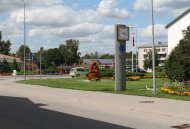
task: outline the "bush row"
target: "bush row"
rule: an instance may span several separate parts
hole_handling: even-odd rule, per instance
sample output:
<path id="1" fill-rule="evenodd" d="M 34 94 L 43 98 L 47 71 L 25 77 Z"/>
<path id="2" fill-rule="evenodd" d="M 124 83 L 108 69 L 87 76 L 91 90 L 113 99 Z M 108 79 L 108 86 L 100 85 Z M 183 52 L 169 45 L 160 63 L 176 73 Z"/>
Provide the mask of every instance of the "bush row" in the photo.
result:
<path id="1" fill-rule="evenodd" d="M 126 75 L 126 77 L 133 77 L 148 78 L 152 78 L 153 76 L 153 74 L 151 73 L 146 73 L 132 72 L 127 72 Z M 102 68 L 104 69 L 100 69 L 100 75 L 103 77 L 113 77 L 114 75 L 114 69 Z M 156 72 L 156 77 L 159 78 L 164 78 L 168 76 L 163 72 Z"/>

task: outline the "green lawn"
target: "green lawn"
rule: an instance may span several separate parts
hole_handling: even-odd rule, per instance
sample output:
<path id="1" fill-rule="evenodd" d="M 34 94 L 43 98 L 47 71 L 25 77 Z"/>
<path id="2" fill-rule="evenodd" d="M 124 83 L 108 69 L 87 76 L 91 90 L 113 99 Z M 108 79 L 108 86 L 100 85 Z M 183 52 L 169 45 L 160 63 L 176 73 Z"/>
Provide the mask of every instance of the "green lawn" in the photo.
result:
<path id="1" fill-rule="evenodd" d="M 61 78 L 57 79 L 40 79 L 23 81 L 19 81 L 17 82 L 23 83 L 35 85 L 40 85 L 58 88 L 74 89 L 77 90 L 94 91 L 109 92 L 114 93 L 114 80 L 104 79 L 99 82 L 93 82 L 89 81 L 85 78 L 65 78 L 59 79 Z M 166 98 L 173 99 L 186 100 L 190 101 L 190 96 L 183 96 L 171 95 L 160 92 L 160 87 L 162 87 L 163 83 L 168 82 L 170 81 L 166 78 L 157 78 L 156 80 L 157 88 L 157 92 L 155 96 L 152 92 L 152 79 L 142 79 L 138 81 L 128 81 L 126 82 L 127 88 L 126 92 L 118 92 L 118 93 L 131 95 L 146 96 L 153 97 Z M 146 90 L 146 86 L 147 86 L 151 89 L 150 90 Z"/>

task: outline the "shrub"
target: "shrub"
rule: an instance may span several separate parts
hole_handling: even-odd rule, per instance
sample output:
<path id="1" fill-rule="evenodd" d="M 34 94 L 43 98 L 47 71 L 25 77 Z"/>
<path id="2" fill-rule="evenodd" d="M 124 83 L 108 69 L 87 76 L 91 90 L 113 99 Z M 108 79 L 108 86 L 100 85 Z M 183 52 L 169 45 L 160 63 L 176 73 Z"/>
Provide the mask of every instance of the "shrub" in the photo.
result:
<path id="1" fill-rule="evenodd" d="M 55 74 L 59 73 L 59 69 L 55 67 L 49 67 L 48 69 L 44 69 L 43 72 L 43 74 Z"/>
<path id="2" fill-rule="evenodd" d="M 14 70 L 20 71 L 19 65 L 16 60 L 17 59 L 14 59 L 12 64 L 11 69 Z"/>
<path id="3" fill-rule="evenodd" d="M 126 77 L 137 76 L 144 77 L 145 75 L 145 73 L 135 72 L 127 72 L 126 75 Z"/>
<path id="4" fill-rule="evenodd" d="M 183 38 L 179 43 L 174 49 L 169 56 L 165 64 L 166 72 L 166 73 L 171 80 L 174 81 L 176 80 L 180 82 L 186 81 L 190 80 L 190 51 L 189 53 L 190 47 L 190 26 L 188 26 L 187 30 L 183 31 Z"/>
<path id="5" fill-rule="evenodd" d="M 108 68 L 104 68 L 100 69 L 100 76 L 103 77 L 113 77 L 114 75 L 114 69 Z"/>
<path id="6" fill-rule="evenodd" d="M 9 63 L 8 63 L 6 59 L 4 59 L 3 62 L 0 63 L 1 66 L 0 71 L 2 73 L 11 73 L 11 67 Z"/>
<path id="7" fill-rule="evenodd" d="M 167 77 L 166 73 L 162 72 L 156 72 L 156 77 L 159 78 L 167 78 Z M 144 77 L 145 78 L 152 78 L 153 77 L 153 73 L 146 73 Z"/>

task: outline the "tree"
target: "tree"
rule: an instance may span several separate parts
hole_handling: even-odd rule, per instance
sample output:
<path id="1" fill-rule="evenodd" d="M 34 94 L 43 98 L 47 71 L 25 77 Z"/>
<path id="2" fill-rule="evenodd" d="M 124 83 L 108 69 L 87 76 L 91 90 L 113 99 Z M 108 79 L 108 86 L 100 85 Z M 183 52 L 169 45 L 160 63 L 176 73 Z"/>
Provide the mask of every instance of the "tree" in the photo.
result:
<path id="1" fill-rule="evenodd" d="M 5 41 L 2 40 L 2 33 L 0 30 L 0 53 L 2 54 L 9 55 L 10 53 L 11 48 L 9 47 L 12 45 L 10 41 L 9 40 Z"/>
<path id="2" fill-rule="evenodd" d="M 144 64 L 144 68 L 147 69 L 152 69 L 152 50 L 150 50 L 147 54 L 145 58 Z M 155 66 L 158 66 L 159 64 L 159 57 L 156 51 L 155 52 Z"/>
<path id="3" fill-rule="evenodd" d="M 58 48 L 60 52 L 61 55 L 59 56 L 61 56 L 62 64 L 66 64 L 65 60 L 66 60 L 67 55 L 66 51 L 67 53 L 67 49 L 65 44 L 63 44 L 59 45 L 59 48 Z"/>
<path id="4" fill-rule="evenodd" d="M 174 81 L 176 80 L 181 82 L 184 81 L 189 81 L 190 79 L 190 51 L 189 53 L 190 47 L 190 26 L 188 26 L 187 29 L 182 31 L 183 33 L 183 39 L 181 39 L 179 43 L 173 50 L 169 56 L 165 63 L 166 73 L 171 80 Z"/>
<path id="5" fill-rule="evenodd" d="M 100 59 L 114 59 L 115 58 L 114 54 L 112 54 L 106 53 L 108 54 L 104 54 L 100 55 Z"/>
<path id="6" fill-rule="evenodd" d="M 11 67 L 9 63 L 8 63 L 6 59 L 3 59 L 2 66 L 2 72 L 9 73 L 11 72 Z"/>
<path id="7" fill-rule="evenodd" d="M 18 57 L 20 57 L 23 61 L 24 57 L 24 45 L 21 45 L 17 51 L 16 53 Z M 30 49 L 26 44 L 25 48 L 25 52 L 26 56 L 25 54 L 26 57 L 27 53 L 31 53 Z"/>
<path id="8" fill-rule="evenodd" d="M 58 65 L 62 64 L 61 55 L 59 50 L 57 49 L 59 48 L 54 48 L 52 49 L 48 49 L 46 52 L 46 57 L 44 57 L 44 59 L 48 65 L 49 66 L 60 66 Z"/>
<path id="9" fill-rule="evenodd" d="M 0 59 L 0 73 L 4 72 L 3 71 L 3 65 Z"/>
<path id="10" fill-rule="evenodd" d="M 63 55 L 64 57 L 65 63 L 66 65 L 70 65 L 77 64 L 79 62 L 80 58 L 80 53 L 78 52 L 79 46 L 79 40 L 69 39 L 71 40 L 67 40 L 65 41 L 66 43 L 65 47 L 66 49 L 63 48 L 62 50 L 65 50 L 65 54 Z M 64 52 L 60 50 L 62 54 Z"/>
<path id="11" fill-rule="evenodd" d="M 16 60 L 17 59 L 14 59 L 12 65 L 12 70 L 15 70 L 20 71 L 19 65 L 18 64 Z"/>
<path id="12" fill-rule="evenodd" d="M 97 52 L 92 52 L 88 54 L 87 52 L 82 58 L 85 59 L 111 59 L 115 58 L 114 55 L 115 54 L 110 54 L 108 53 L 104 54 L 100 54 L 100 53 L 96 51 Z"/>

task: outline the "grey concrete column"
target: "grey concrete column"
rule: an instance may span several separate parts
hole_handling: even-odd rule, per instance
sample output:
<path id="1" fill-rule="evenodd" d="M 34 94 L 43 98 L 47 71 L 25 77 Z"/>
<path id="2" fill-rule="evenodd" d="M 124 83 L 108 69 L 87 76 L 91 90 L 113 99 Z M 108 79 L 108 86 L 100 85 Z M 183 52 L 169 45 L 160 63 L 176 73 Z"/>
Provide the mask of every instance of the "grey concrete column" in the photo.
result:
<path id="1" fill-rule="evenodd" d="M 126 89 L 126 42 L 124 41 L 118 41 L 117 38 L 117 25 L 115 25 L 115 91 L 125 91 Z"/>

